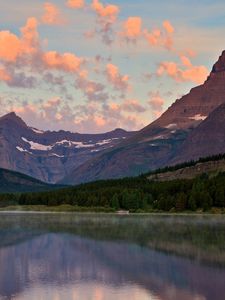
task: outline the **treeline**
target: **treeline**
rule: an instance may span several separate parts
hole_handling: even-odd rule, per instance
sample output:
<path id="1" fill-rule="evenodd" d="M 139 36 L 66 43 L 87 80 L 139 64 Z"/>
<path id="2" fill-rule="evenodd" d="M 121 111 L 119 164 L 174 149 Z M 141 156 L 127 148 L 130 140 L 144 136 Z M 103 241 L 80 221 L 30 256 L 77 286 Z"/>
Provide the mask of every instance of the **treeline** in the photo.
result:
<path id="1" fill-rule="evenodd" d="M 158 182 L 150 181 L 144 176 L 114 180 L 100 181 L 81 185 L 76 187 L 38 193 L 28 193 L 0 195 L 0 206 L 17 205 L 39 205 L 56 206 L 66 204 L 79 207 L 91 207 L 89 208 L 100 207 L 111 208 L 115 210 L 123 209 L 133 211 L 182 211 L 189 210 L 193 211 L 200 209 L 207 211 L 214 207 L 225 208 L 225 173 L 219 173 L 216 177 L 210 178 L 205 174 L 192 180 L 177 180 L 166 182 Z"/>
<path id="2" fill-rule="evenodd" d="M 202 163 L 212 161 L 219 161 L 223 159 L 225 159 L 225 154 L 217 154 L 219 155 L 215 155 L 201 158 L 195 161 L 196 160 L 193 160 L 186 162 L 174 165 L 175 166 L 169 166 L 152 171 L 151 171 L 144 175 L 147 176 L 158 174 L 161 173 L 171 172 L 188 167 L 191 167 L 197 165 L 198 163 Z"/>

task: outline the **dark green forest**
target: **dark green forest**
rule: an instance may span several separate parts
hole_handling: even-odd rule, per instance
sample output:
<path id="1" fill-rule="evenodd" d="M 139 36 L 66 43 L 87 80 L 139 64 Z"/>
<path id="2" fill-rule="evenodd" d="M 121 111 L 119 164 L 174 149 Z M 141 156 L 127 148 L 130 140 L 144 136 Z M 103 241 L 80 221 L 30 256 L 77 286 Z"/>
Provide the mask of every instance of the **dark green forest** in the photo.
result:
<path id="1" fill-rule="evenodd" d="M 3 207 L 14 205 L 43 205 L 50 206 L 69 205 L 82 208 L 89 208 L 93 210 L 100 207 L 110 211 L 116 211 L 120 209 L 136 212 L 168 211 L 172 212 L 193 211 L 199 210 L 208 211 L 213 207 L 222 209 L 225 208 L 225 173 L 220 173 L 216 176 L 211 178 L 206 174 L 191 180 L 177 180 L 166 182 L 159 182 L 149 181 L 144 175 L 134 178 L 129 178 L 114 180 L 107 180 L 84 184 L 74 187 L 70 187 L 57 190 L 43 192 L 10 194 L 0 194 L 0 206 Z"/>

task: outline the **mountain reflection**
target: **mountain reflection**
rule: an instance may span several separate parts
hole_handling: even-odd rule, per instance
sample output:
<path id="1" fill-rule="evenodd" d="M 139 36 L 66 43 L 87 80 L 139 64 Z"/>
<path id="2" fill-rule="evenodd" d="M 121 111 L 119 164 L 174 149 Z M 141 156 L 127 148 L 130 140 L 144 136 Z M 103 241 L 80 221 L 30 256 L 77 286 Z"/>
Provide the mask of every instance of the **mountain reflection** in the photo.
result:
<path id="1" fill-rule="evenodd" d="M 116 293 L 118 299 L 123 299 L 122 295 L 131 299 L 224 299 L 225 287 L 225 270 L 201 265 L 196 262 L 187 259 L 161 253 L 132 244 L 121 242 L 102 242 L 67 234 L 47 233 L 32 239 L 29 232 L 29 239 L 23 242 L 13 246 L 4 247 L 0 249 L 0 293 L 3 299 L 36 299 L 113 299 Z M 46 291 L 49 287 L 51 291 L 46 298 Z M 61 295 L 64 288 L 64 296 Z"/>

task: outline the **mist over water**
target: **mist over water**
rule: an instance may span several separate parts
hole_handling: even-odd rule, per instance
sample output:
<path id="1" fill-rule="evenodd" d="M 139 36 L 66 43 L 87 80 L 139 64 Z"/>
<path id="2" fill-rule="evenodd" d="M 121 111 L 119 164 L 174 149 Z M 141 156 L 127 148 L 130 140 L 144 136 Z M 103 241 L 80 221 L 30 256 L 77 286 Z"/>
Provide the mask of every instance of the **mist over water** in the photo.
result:
<path id="1" fill-rule="evenodd" d="M 177 217 L 165 216 L 126 216 L 83 214 L 16 214 L 0 213 L 0 299 L 31 300 L 57 300 L 65 299 L 69 300 L 138 299 L 160 299 L 165 300 L 180 299 L 184 300 L 223 299 L 225 294 L 225 219 L 221 217 L 181 216 Z"/>

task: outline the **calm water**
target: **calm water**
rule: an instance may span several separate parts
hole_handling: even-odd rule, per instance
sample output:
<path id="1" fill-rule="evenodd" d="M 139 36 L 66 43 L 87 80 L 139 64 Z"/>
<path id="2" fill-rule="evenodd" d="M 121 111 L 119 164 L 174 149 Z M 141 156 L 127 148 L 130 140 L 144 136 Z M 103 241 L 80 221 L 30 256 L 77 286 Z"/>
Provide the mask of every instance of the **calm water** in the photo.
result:
<path id="1" fill-rule="evenodd" d="M 44 214 L 0 213 L 0 299 L 31 300 L 90 300 L 133 299 L 137 300 L 157 299 L 202 300 L 206 299 L 219 300 L 225 299 L 225 217 L 200 217 L 132 216 L 58 214 Z"/>

